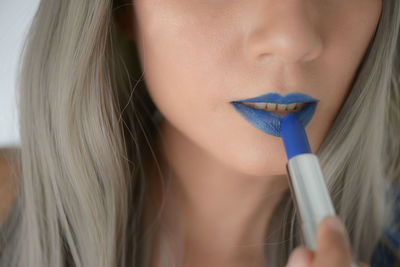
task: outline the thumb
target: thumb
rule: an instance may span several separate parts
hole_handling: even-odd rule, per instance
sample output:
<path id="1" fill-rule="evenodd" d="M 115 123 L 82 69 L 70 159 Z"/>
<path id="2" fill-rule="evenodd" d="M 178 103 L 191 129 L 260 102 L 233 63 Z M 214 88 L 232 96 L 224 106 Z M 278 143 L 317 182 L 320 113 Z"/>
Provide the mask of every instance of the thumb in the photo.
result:
<path id="1" fill-rule="evenodd" d="M 340 220 L 337 216 L 329 216 L 323 219 L 318 228 L 316 242 L 315 258 L 315 262 L 317 266 L 350 266 L 352 262 L 352 257 L 349 239 L 346 231 L 344 226 Z"/>
<path id="2" fill-rule="evenodd" d="M 307 248 L 303 246 L 300 246 L 295 249 L 291 254 L 287 263 L 284 267 L 304 267 L 309 266 L 309 265 L 312 261 L 313 256 L 313 252 L 311 251 Z"/>

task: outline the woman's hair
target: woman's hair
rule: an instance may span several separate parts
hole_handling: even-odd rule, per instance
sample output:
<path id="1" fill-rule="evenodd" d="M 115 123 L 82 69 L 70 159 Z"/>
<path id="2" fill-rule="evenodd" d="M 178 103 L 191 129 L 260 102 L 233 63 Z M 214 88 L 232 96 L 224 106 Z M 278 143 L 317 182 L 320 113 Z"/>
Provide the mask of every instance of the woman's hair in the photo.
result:
<path id="1" fill-rule="evenodd" d="M 162 206 L 150 206 L 148 167 L 158 165 L 155 137 L 158 132 L 153 115 L 157 110 L 147 92 L 135 44 L 125 39 L 115 22 L 115 11 L 126 4 L 109 0 L 54 1 L 42 0 L 31 25 L 21 57 L 18 85 L 18 96 L 21 144 L 13 178 L 18 186 L 18 193 L 10 212 L 0 228 L 0 267 L 49 267 L 74 266 L 81 267 L 148 266 L 155 228 L 159 221 Z M 396 0 L 383 1 L 382 14 L 374 37 L 360 65 L 349 93 L 317 154 L 336 210 L 348 229 L 353 251 L 359 261 L 369 262 L 372 251 L 382 234 L 383 229 L 392 221 L 393 204 L 389 189 L 398 182 L 400 171 L 400 118 L 399 57 L 397 47 L 400 16 L 400 2 Z M 265 237 L 265 261 L 267 266 L 283 266 L 292 250 L 301 243 L 295 210 L 288 191 L 275 209 Z M 167 179 L 158 167 L 160 184 L 166 186 Z"/>

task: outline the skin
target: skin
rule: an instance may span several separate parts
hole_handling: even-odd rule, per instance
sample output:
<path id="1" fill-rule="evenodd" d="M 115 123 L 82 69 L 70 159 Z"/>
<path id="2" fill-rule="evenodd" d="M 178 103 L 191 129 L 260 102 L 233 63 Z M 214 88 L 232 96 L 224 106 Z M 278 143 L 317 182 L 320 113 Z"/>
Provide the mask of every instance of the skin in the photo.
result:
<path id="1" fill-rule="evenodd" d="M 381 0 L 202 0 L 135 0 L 131 6 L 120 12 L 119 22 L 126 37 L 136 43 L 147 87 L 154 102 L 165 118 L 160 124 L 161 133 L 157 143 L 163 161 L 172 174 L 171 194 L 166 205 L 167 214 L 180 206 L 185 225 L 185 247 L 184 266 L 261 266 L 263 236 L 274 208 L 288 187 L 285 165 L 287 161 L 281 139 L 267 134 L 253 127 L 236 112 L 229 102 L 275 92 L 284 95 L 293 92 L 303 92 L 320 100 L 313 118 L 306 129 L 312 151 L 316 152 L 320 146 L 346 97 L 365 52 L 374 35 L 382 9 Z M 324 247 L 316 250 L 317 256 L 303 248 L 296 251 L 290 266 L 350 266 L 345 262 L 331 260 L 328 265 L 315 259 L 337 259 L 350 254 L 343 240 L 347 238 L 343 232 L 342 240 L 327 230 L 323 230 L 320 238 Z M 174 216 L 164 217 L 172 237 L 178 234 Z M 305 265 L 295 265 L 299 255 L 313 255 Z"/>

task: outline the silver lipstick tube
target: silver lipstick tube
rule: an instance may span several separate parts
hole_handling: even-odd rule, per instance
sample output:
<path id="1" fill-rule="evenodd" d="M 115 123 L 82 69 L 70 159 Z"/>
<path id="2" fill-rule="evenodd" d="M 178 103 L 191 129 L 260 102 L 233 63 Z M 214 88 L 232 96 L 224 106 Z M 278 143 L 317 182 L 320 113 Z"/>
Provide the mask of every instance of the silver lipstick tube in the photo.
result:
<path id="1" fill-rule="evenodd" d="M 316 247 L 316 236 L 319 223 L 327 216 L 334 216 L 336 215 L 320 166 L 318 158 L 313 154 L 308 153 L 304 154 L 300 154 L 291 158 L 288 162 L 286 166 L 289 178 L 289 182 L 291 194 L 294 201 L 298 216 L 299 217 L 302 230 L 302 238 L 308 248 L 314 251 Z M 358 267 L 353 261 L 350 267 Z"/>
<path id="2" fill-rule="evenodd" d="M 318 158 L 313 154 L 307 153 L 295 156 L 289 160 L 286 166 L 289 178 L 289 182 L 291 194 L 294 201 L 301 227 L 303 240 L 309 249 L 315 250 L 317 229 L 319 224 L 326 216 L 335 215 L 335 211 L 323 177 Z"/>

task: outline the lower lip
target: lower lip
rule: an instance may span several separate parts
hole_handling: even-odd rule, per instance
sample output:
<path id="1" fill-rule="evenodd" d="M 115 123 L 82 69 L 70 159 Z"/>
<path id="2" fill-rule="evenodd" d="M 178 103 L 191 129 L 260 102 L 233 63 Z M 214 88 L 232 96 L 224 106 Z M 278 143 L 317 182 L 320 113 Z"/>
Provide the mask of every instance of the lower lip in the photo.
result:
<path id="1" fill-rule="evenodd" d="M 231 102 L 235 109 L 251 124 L 255 127 L 266 133 L 277 137 L 281 137 L 280 128 L 281 130 L 281 123 L 285 115 L 278 115 L 268 111 L 254 108 L 245 105 L 238 102 Z M 303 126 L 304 128 L 310 122 L 315 112 L 317 101 L 305 106 L 297 112 L 293 113 Z"/>

